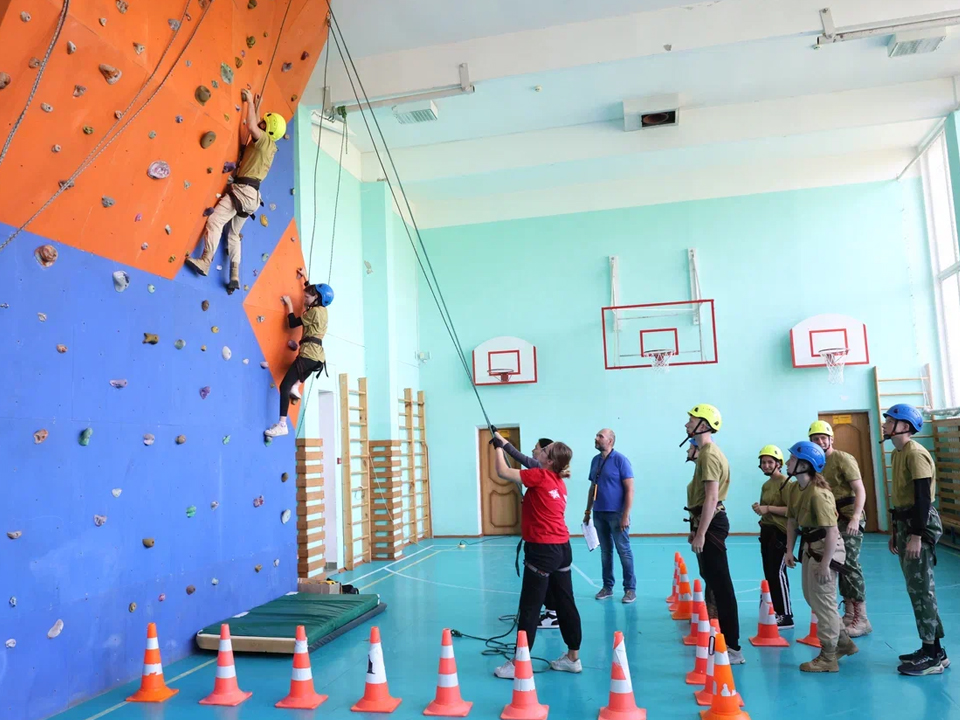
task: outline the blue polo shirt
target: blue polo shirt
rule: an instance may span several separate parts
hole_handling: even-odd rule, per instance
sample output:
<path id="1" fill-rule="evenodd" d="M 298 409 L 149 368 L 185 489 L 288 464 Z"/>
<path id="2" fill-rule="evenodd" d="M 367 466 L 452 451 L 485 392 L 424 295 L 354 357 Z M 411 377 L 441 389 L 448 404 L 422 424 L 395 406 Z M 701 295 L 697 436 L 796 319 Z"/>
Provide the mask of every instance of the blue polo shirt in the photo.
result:
<path id="1" fill-rule="evenodd" d="M 605 460 L 600 453 L 592 459 L 589 477 L 590 481 L 598 485 L 593 510 L 603 512 L 621 512 L 623 508 L 624 494 L 623 479 L 634 477 L 632 467 L 628 458 L 614 449 Z"/>

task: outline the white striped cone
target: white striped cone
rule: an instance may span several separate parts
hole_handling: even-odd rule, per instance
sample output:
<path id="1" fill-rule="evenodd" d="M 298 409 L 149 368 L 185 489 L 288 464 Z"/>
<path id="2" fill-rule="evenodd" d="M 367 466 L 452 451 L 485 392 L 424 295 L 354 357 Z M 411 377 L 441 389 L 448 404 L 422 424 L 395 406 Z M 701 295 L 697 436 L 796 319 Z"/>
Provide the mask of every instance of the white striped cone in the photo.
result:
<path id="1" fill-rule="evenodd" d="M 243 702 L 251 696 L 253 692 L 244 692 L 239 688 L 237 678 L 228 623 L 221 624 L 221 634 L 215 679 L 214 692 L 198 702 L 205 705 L 236 706 Z"/>
<path id="2" fill-rule="evenodd" d="M 314 709 L 326 700 L 327 696 L 317 694 L 314 688 L 305 628 L 303 625 L 297 627 L 293 660 L 293 666 L 289 695 L 275 704 L 279 708 L 304 709 Z"/>
<path id="3" fill-rule="evenodd" d="M 711 632 L 711 624 L 707 614 L 705 605 L 702 600 L 699 606 L 699 614 L 703 616 L 698 625 L 697 643 L 695 665 L 694 669 L 686 675 L 685 680 L 687 684 L 696 685 L 701 685 L 705 682 L 708 660 Z"/>
<path id="4" fill-rule="evenodd" d="M 626 653 L 624 640 L 622 632 L 616 631 L 614 638 L 614 645 L 611 672 L 611 681 L 608 705 L 600 710 L 599 720 L 646 720 L 646 710 L 637 707 L 635 700 Z"/>
<path id="5" fill-rule="evenodd" d="M 375 625 L 371 630 L 370 644 L 368 652 L 368 660 L 364 696 L 350 708 L 354 712 L 372 712 L 389 713 L 394 711 L 401 702 L 400 698 L 393 698 L 389 694 L 379 630 Z"/>
<path id="6" fill-rule="evenodd" d="M 464 701 L 460 693 L 457 670 L 452 641 L 452 635 L 450 629 L 443 629 L 436 696 L 424 711 L 424 715 L 431 716 L 456 717 L 465 717 L 469 712 L 473 703 Z"/>
<path id="7" fill-rule="evenodd" d="M 506 706 L 501 714 L 501 720 L 546 720 L 550 708 L 539 703 L 534 681 L 532 664 L 529 652 L 529 648 L 525 631 L 519 630 L 517 640 L 517 647 L 514 660 L 514 668 L 515 672 L 512 697 L 511 703 Z"/>

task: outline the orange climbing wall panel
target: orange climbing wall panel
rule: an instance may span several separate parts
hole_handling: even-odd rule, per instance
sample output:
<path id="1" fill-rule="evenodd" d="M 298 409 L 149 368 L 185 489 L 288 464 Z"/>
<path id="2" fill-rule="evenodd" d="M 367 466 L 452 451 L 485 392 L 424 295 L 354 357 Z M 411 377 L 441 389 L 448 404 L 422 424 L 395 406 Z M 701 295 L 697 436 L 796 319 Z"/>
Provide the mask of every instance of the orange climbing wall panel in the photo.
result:
<path id="1" fill-rule="evenodd" d="M 122 14 L 114 0 L 74 1 L 31 105 L 0 168 L 0 183 L 6 198 L 0 209 L 0 222 L 19 226 L 38 210 L 99 144 L 117 137 L 76 180 L 75 187 L 64 192 L 27 228 L 33 233 L 169 278 L 176 276 L 187 253 L 196 247 L 204 223 L 203 210 L 215 204 L 225 185 L 224 162 L 236 160 L 240 136 L 242 87 L 265 95 L 260 110 L 279 112 L 290 121 L 326 39 L 327 0 L 259 0 L 252 9 L 246 0 L 130 0 Z M 0 2 L 0 71 L 11 75 L 11 84 L 0 92 L 0 130 L 5 141 L 25 103 L 38 70 L 30 67 L 31 58 L 42 59 L 53 35 L 62 4 L 59 0 L 21 0 L 15 4 Z M 147 177 L 147 167 L 157 159 L 169 163 L 170 177 L 158 181 Z M 102 62 L 123 72 L 116 84 L 108 84 L 98 69 Z M 201 149 L 198 139 L 210 130 L 218 136 L 212 147 Z M 212 94 L 204 105 L 195 98 L 195 91 L 202 83 Z M 229 85 L 221 75 L 221 62 L 234 73 Z M 177 34 L 169 20 L 184 19 Z M 21 21 L 21 10 L 31 14 L 30 22 Z M 130 108 L 118 121 L 114 113 Z M 86 89 L 77 97 L 76 85 Z M 77 48 L 68 54 L 68 42 Z M 104 208 L 103 198 L 114 201 Z"/>

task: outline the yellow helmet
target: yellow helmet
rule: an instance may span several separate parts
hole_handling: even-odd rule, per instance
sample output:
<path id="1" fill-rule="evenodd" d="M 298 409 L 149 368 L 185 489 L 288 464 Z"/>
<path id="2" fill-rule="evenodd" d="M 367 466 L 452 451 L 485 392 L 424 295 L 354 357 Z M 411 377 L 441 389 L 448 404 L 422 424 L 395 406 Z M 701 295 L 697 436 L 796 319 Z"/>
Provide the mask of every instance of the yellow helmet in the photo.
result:
<path id="1" fill-rule="evenodd" d="M 265 128 L 268 135 L 276 141 L 285 135 L 286 129 L 286 121 L 282 116 L 276 113 L 268 112 L 263 117 L 265 124 Z"/>
<path id="2" fill-rule="evenodd" d="M 687 413 L 691 416 L 702 419 L 706 421 L 713 432 L 718 432 L 721 427 L 722 421 L 720 412 L 716 407 L 708 404 L 698 404 Z"/>
<path id="3" fill-rule="evenodd" d="M 771 444 L 763 447 L 759 453 L 759 458 L 766 456 L 772 457 L 782 465 L 784 462 L 783 454 L 779 447 Z"/>
<path id="4" fill-rule="evenodd" d="M 817 434 L 821 434 L 834 437 L 834 432 L 832 426 L 828 423 L 821 420 L 817 420 L 811 424 L 808 433 L 808 437 Z"/>

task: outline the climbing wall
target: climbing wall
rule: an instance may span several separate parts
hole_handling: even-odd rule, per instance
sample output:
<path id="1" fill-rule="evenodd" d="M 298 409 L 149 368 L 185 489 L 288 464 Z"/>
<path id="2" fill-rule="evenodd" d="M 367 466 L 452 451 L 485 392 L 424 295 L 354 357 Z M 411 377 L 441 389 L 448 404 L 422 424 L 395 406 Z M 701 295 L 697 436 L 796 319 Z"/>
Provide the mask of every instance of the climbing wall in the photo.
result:
<path id="1" fill-rule="evenodd" d="M 37 92 L 0 167 L 0 184 L 8 198 L 0 208 L 0 244 L 70 176 L 155 69 L 174 30 L 167 20 L 183 18 L 181 34 L 140 99 L 150 96 L 181 49 L 187 48 L 155 99 L 38 219 L 0 251 L 0 374 L 7 384 L 0 396 L 0 460 L 5 498 L 0 510 L 0 717 L 43 718 L 140 674 L 146 622 L 157 621 L 165 663 L 191 653 L 196 629 L 295 589 L 297 576 L 295 440 L 292 434 L 265 445 L 262 432 L 277 419 L 279 380 L 296 354 L 288 346 L 301 332 L 287 330 L 279 295 L 300 296 L 302 255 L 294 214 L 294 140 L 282 140 L 272 169 L 262 188 L 264 207 L 243 226 L 242 291 L 226 295 L 223 270 L 205 278 L 179 268 L 202 228 L 203 212 L 224 188 L 223 164 L 236 158 L 239 88 L 263 84 L 287 3 L 275 0 L 211 2 L 74 0 Z M 15 5 L 0 1 L 0 70 L 12 78 L 0 92 L 0 142 L 5 142 L 37 75 L 30 58 L 43 58 L 57 23 L 61 2 L 25 0 Z M 322 45 L 325 4 L 293 0 L 266 89 L 263 109 L 280 107 L 288 119 Z M 169 177 L 153 179 L 146 170 L 157 159 L 169 164 Z M 122 71 L 112 86 L 97 67 L 102 62 Z M 212 92 L 204 106 L 193 98 L 200 82 Z M 218 134 L 213 146 L 201 149 L 198 137 L 211 130 Z M 231 85 L 220 76 L 222 62 L 234 68 Z M 226 266 L 222 248 L 214 266 Z M 74 98 L 74 84 L 87 89 Z"/>

